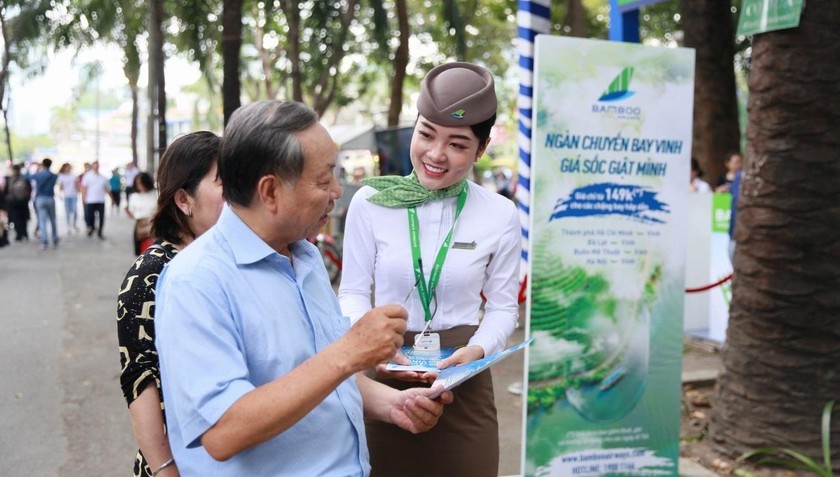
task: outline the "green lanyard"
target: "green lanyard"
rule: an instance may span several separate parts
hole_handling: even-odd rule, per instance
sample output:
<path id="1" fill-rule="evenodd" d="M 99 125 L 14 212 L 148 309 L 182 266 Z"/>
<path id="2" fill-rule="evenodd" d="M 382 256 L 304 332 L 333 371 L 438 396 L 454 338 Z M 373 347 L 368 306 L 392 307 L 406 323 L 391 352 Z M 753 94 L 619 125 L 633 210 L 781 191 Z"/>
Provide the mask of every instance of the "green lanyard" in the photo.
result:
<path id="1" fill-rule="evenodd" d="M 467 185 L 465 184 L 458 197 L 453 224 L 438 252 L 428 282 L 425 281 L 422 264 L 420 249 L 419 223 L 415 206 L 408 208 L 409 228 L 413 267 L 419 295 L 425 314 L 425 321 L 429 322 L 432 318 L 430 306 L 433 291 L 438 283 L 446 256 L 450 247 L 450 243 L 456 222 L 465 204 L 467 195 Z"/>

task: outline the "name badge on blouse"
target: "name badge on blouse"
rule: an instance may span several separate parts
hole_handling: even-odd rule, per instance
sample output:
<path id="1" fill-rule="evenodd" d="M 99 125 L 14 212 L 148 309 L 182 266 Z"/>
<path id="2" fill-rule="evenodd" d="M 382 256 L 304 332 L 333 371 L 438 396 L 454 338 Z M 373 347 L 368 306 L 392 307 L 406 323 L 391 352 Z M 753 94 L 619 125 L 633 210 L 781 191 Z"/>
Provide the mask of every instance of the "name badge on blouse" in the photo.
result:
<path id="1" fill-rule="evenodd" d="M 453 249 L 471 250 L 475 250 L 477 245 L 476 241 L 471 241 L 473 242 L 454 242 L 452 246 Z"/>
<path id="2" fill-rule="evenodd" d="M 414 352 L 419 353 L 427 353 L 438 352 L 440 349 L 440 337 L 438 333 L 426 333 L 416 335 L 415 338 Z"/>

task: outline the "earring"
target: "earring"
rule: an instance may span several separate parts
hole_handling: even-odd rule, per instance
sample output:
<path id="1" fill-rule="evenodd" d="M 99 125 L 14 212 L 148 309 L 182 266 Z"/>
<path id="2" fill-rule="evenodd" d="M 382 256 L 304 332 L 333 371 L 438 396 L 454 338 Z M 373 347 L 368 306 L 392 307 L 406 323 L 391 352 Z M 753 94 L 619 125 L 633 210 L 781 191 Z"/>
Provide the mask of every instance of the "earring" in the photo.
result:
<path id="1" fill-rule="evenodd" d="M 190 218 L 192 218 L 193 214 L 192 209 L 189 209 L 187 213 L 187 216 Z"/>

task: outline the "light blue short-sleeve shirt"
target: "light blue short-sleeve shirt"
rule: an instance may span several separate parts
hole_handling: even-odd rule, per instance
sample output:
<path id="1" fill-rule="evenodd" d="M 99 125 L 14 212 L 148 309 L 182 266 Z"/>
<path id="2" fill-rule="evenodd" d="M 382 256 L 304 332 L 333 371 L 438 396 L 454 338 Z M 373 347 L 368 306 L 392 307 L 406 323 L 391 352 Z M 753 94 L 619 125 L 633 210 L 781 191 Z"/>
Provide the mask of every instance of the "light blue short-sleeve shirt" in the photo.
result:
<path id="1" fill-rule="evenodd" d="M 226 205 L 216 226 L 197 239 L 166 267 L 157 284 L 155 323 L 170 446 L 182 476 L 361 476 L 370 473 L 360 396 L 354 377 L 344 381 L 305 417 L 277 437 L 249 449 L 224 462 L 215 461 L 201 445 L 200 436 L 215 424 L 234 402 L 254 388 L 281 377 L 329 345 L 349 329 L 349 319 L 343 317 L 317 249 L 305 240 L 291 244 L 292 261 L 269 247 Z"/>

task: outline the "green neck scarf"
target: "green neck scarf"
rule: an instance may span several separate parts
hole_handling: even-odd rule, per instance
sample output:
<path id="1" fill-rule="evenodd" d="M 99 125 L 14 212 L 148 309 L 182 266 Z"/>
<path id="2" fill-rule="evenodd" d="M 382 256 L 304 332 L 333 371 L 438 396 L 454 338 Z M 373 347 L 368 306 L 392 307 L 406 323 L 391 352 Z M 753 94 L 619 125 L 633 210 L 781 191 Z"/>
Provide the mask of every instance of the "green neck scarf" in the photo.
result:
<path id="1" fill-rule="evenodd" d="M 398 176 L 382 176 L 363 179 L 362 183 L 379 191 L 366 199 L 372 203 L 391 208 L 407 208 L 416 207 L 425 203 L 458 196 L 466 186 L 466 178 L 462 179 L 453 185 L 439 190 L 428 190 L 420 183 L 414 171 L 406 177 Z"/>

